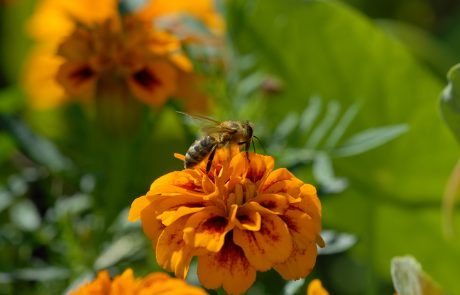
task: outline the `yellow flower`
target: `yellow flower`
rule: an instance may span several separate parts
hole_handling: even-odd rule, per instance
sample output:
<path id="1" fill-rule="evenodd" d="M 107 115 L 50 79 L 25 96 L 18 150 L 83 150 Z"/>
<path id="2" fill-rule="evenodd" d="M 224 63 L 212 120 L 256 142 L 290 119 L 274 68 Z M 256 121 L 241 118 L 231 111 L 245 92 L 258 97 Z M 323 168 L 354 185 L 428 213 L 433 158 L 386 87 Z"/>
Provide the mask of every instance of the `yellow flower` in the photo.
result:
<path id="1" fill-rule="evenodd" d="M 36 40 L 36 45 L 28 59 L 23 81 L 32 105 L 40 108 L 53 107 L 70 100 L 90 101 L 99 96 L 114 93 L 107 88 L 118 88 L 123 85 L 133 97 L 144 103 L 155 106 L 161 106 L 169 98 L 185 94 L 179 89 L 194 88 L 187 84 L 195 80 L 192 63 L 183 50 L 185 37 L 174 33 L 174 30 L 157 26 L 155 19 L 163 16 L 187 13 L 204 22 L 214 23 L 220 18 L 210 4 L 195 6 L 183 0 L 162 1 L 150 0 L 139 10 L 121 14 L 118 10 L 118 0 L 91 1 L 87 0 L 42 0 L 38 5 L 28 27 L 30 35 Z M 203 110 L 207 105 L 201 101 L 197 105 Z M 192 99 L 206 99 L 191 93 Z M 211 21 L 214 14 L 216 20 Z"/>
<path id="2" fill-rule="evenodd" d="M 307 295 L 329 295 L 329 293 L 322 285 L 320 280 L 316 279 L 313 279 L 309 284 L 307 290 Z"/>
<path id="3" fill-rule="evenodd" d="M 95 280 L 82 286 L 77 290 L 70 293 L 72 295 L 148 295 L 153 294 L 176 295 L 203 295 L 208 294 L 201 289 L 202 288 L 188 285 L 182 280 L 169 277 L 167 274 L 158 272 L 149 274 L 149 275 L 143 278 L 134 279 L 133 271 L 128 268 L 123 273 L 123 274 L 116 277 L 111 281 L 107 271 L 103 271 L 99 272 Z"/>
<path id="4" fill-rule="evenodd" d="M 198 256 L 198 276 L 203 286 L 212 289 L 223 287 L 229 294 L 239 294 L 244 292 L 254 283 L 257 271 L 266 271 L 273 268 L 286 280 L 303 278 L 310 273 L 315 263 L 317 254 L 316 244 L 324 245 L 320 236 L 321 226 L 321 206 L 314 187 L 304 183 L 284 168 L 273 170 L 274 162 L 272 157 L 251 153 L 248 160 L 245 152 L 239 153 L 236 147 L 230 149 L 218 149 L 210 170 L 207 174 L 204 161 L 193 169 L 187 169 L 166 174 L 153 182 L 147 194 L 138 198 L 133 202 L 128 219 L 135 222 L 140 217 L 145 234 L 151 239 L 156 252 L 157 262 L 168 271 L 173 271 L 177 276 L 185 279 L 192 256 Z"/>

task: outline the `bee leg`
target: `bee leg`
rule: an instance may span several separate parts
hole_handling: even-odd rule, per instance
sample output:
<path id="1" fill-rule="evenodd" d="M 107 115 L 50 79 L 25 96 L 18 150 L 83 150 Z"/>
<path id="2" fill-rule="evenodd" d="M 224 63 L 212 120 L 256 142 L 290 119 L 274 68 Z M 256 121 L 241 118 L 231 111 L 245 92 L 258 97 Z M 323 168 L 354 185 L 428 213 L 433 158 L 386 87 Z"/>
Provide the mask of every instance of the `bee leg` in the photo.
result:
<path id="1" fill-rule="evenodd" d="M 206 167 L 206 173 L 209 173 L 210 170 L 212 165 L 213 159 L 214 158 L 217 147 L 217 145 L 214 145 L 212 148 L 212 149 L 208 158 L 207 164 Z"/>
<path id="2" fill-rule="evenodd" d="M 251 141 L 246 141 L 248 142 L 240 142 L 239 145 L 243 145 L 244 143 L 244 148 L 246 153 L 246 157 L 247 157 L 249 163 L 250 163 L 249 152 Z"/>

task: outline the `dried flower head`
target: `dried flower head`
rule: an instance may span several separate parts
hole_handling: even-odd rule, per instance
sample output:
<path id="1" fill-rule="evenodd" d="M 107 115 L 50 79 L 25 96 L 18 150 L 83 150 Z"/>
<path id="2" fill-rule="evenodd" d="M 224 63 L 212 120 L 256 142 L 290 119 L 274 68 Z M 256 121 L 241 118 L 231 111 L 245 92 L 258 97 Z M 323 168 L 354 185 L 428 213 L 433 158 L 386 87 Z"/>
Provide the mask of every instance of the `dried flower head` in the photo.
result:
<path id="1" fill-rule="evenodd" d="M 153 294 L 176 295 L 205 295 L 207 293 L 199 287 L 191 286 L 182 280 L 169 277 L 167 274 L 159 272 L 150 274 L 143 278 L 135 278 L 131 269 L 126 269 L 121 275 L 117 276 L 111 281 L 107 271 L 102 271 L 98 273 L 97 278 L 93 281 L 85 284 L 77 290 L 70 292 L 71 295 L 144 295 Z"/>
<path id="2" fill-rule="evenodd" d="M 133 222 L 140 218 L 145 233 L 151 239 L 156 252 L 157 262 L 164 268 L 175 273 L 178 277 L 185 278 L 193 255 L 198 257 L 198 276 L 203 286 L 212 289 L 223 287 L 229 294 L 239 294 L 244 292 L 254 283 L 257 271 L 266 271 L 273 268 L 285 279 L 298 279 L 306 276 L 311 272 L 316 260 L 317 252 L 317 244 L 324 245 L 320 236 L 321 226 L 321 206 L 314 187 L 304 183 L 284 168 L 274 170 L 274 161 L 272 157 L 250 153 L 249 160 L 244 152 L 240 152 L 236 146 L 231 149 L 218 149 L 210 171 L 206 173 L 205 161 L 194 168 L 177 171 L 164 175 L 153 182 L 147 194 L 136 199 L 131 206 L 129 218 Z"/>

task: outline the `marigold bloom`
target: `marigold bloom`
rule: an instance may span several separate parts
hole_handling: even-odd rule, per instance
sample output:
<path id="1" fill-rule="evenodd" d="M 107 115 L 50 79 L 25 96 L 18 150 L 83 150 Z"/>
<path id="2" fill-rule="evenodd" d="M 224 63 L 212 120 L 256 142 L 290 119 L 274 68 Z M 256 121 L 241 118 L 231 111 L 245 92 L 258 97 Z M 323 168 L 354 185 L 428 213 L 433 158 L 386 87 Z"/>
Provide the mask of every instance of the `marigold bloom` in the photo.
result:
<path id="1" fill-rule="evenodd" d="M 205 295 L 207 293 L 198 287 L 188 285 L 185 281 L 169 277 L 167 274 L 158 272 L 149 274 L 149 275 L 143 278 L 134 279 L 133 271 L 130 269 L 126 269 L 122 274 L 116 277 L 111 281 L 107 271 L 103 271 L 99 272 L 95 280 L 82 286 L 77 290 L 70 293 L 72 295 L 149 295 L 153 294 L 176 295 Z"/>
<path id="2" fill-rule="evenodd" d="M 273 157 L 250 153 L 248 162 L 245 152 L 239 153 L 236 147 L 232 149 L 218 149 L 211 168 L 207 175 L 205 161 L 193 169 L 187 169 L 166 174 L 153 182 L 147 194 L 134 200 L 128 219 L 135 221 L 140 218 L 145 233 L 151 239 L 156 252 L 157 261 L 161 266 L 182 278 L 186 277 L 189 265 L 193 256 L 198 256 L 198 276 L 203 286 L 212 289 L 223 287 L 229 294 L 239 294 L 244 292 L 254 283 L 257 271 L 266 271 L 273 268 L 285 279 L 297 279 L 307 276 L 311 271 L 316 261 L 317 251 L 316 244 L 324 245 L 320 236 L 321 226 L 321 206 L 314 187 L 304 183 L 284 168 L 274 170 L 274 161 Z"/>
<path id="3" fill-rule="evenodd" d="M 307 290 L 307 295 L 329 295 L 329 293 L 322 285 L 321 281 L 318 279 L 313 279 L 309 284 Z"/>
<path id="4" fill-rule="evenodd" d="M 184 99 L 188 97 L 176 97 L 184 94 L 180 88 L 191 88 L 187 83 L 200 81 L 187 76 L 194 76 L 192 63 L 182 48 L 189 38 L 176 33 L 174 29 L 158 25 L 156 19 L 172 15 L 187 14 L 203 22 L 215 26 L 220 18 L 213 6 L 211 0 L 200 0 L 200 6 L 190 5 L 189 1 L 175 0 L 162 1 L 150 0 L 138 10 L 122 13 L 118 11 L 119 0 L 90 1 L 86 0 L 42 0 L 38 4 L 29 26 L 29 33 L 37 42 L 26 64 L 24 83 L 33 106 L 43 108 L 52 107 L 70 100 L 87 101 L 104 94 L 104 90 L 114 85 L 125 85 L 132 96 L 144 103 L 155 106 L 161 106 L 170 97 Z M 192 100 L 205 98 L 192 93 Z M 206 103 L 200 102 L 196 106 L 206 107 Z M 185 102 L 188 106 L 195 105 Z"/>

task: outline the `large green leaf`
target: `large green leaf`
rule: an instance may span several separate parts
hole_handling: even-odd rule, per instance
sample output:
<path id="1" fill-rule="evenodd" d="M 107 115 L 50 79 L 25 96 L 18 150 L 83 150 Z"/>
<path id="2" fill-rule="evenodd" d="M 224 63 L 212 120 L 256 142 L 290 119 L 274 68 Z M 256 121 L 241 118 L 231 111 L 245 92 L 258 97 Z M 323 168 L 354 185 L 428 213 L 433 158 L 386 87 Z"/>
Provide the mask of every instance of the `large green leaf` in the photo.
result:
<path id="1" fill-rule="evenodd" d="M 343 105 L 360 104 L 360 113 L 350 125 L 344 138 L 361 130 L 395 124 L 408 124 L 409 131 L 390 143 L 362 155 L 338 160 L 334 164 L 338 175 L 343 175 L 349 179 L 351 187 L 344 195 L 323 199 L 325 226 L 356 233 L 360 238 L 359 243 L 352 254 L 389 279 L 389 268 L 391 257 L 408 253 L 413 254 L 433 277 L 452 293 L 460 293 L 460 285 L 456 282 L 459 272 L 458 263 L 460 256 L 460 238 L 446 242 L 442 236 L 440 222 L 440 201 L 446 180 L 457 156 L 457 145 L 443 124 L 438 112 L 437 98 L 441 89 L 441 83 L 415 61 L 402 45 L 387 35 L 365 17 L 342 4 L 327 1 L 267 0 L 237 2 L 231 7 L 230 16 L 232 31 L 232 36 L 243 53 L 253 51 L 257 52 L 260 64 L 283 80 L 284 92 L 270 101 L 266 116 L 273 122 L 278 122 L 289 113 L 304 109 L 312 95 L 318 94 L 327 101 L 340 100 Z M 371 276 L 363 279 L 370 282 L 366 294 L 375 294 L 379 292 Z"/>

